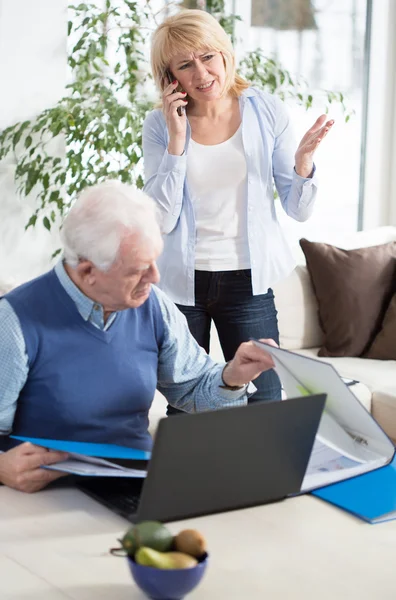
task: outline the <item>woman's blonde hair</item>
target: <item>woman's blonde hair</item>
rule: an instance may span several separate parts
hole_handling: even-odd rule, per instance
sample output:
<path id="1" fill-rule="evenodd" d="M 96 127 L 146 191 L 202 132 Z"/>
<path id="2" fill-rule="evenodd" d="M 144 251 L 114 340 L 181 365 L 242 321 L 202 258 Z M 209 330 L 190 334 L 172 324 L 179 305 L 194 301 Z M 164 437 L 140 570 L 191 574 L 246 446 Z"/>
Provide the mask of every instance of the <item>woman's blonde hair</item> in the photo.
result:
<path id="1" fill-rule="evenodd" d="M 153 76 L 158 89 L 162 92 L 168 84 L 165 74 L 169 68 L 170 62 L 175 55 L 192 52 L 203 49 L 213 50 L 221 53 L 224 61 L 226 75 L 223 95 L 229 93 L 235 96 L 239 96 L 243 90 L 249 87 L 249 83 L 236 73 L 234 52 L 230 38 L 213 16 L 202 10 L 186 9 L 166 19 L 156 30 L 153 35 L 151 50 L 151 64 Z"/>

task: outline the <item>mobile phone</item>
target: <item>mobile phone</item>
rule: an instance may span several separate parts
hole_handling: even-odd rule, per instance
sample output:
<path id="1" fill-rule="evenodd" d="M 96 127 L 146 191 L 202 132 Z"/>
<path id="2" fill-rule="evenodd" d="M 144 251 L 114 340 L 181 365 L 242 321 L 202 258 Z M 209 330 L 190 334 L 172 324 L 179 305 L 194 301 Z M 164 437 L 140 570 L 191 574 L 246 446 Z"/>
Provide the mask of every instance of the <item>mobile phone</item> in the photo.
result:
<path id="1" fill-rule="evenodd" d="M 167 79 L 169 84 L 171 84 L 174 80 L 175 79 L 170 70 L 168 70 L 170 69 L 166 70 L 165 75 Z M 184 111 L 184 107 L 181 106 L 177 108 L 177 112 L 179 116 L 182 116 Z M 175 93 L 178 91 L 182 91 L 182 90 L 178 88 L 181 86 L 179 86 L 171 93 Z"/>

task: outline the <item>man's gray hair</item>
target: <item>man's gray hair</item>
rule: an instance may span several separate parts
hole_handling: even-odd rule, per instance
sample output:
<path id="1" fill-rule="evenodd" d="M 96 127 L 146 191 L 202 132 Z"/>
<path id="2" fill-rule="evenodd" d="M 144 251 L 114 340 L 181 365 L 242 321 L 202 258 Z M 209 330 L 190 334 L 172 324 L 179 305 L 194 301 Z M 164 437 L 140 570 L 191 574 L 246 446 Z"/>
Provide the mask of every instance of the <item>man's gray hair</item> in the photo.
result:
<path id="1" fill-rule="evenodd" d="M 127 233 L 136 233 L 153 240 L 160 235 L 158 214 L 155 202 L 146 194 L 130 185 L 114 180 L 108 180 L 94 186 L 86 188 L 80 194 L 64 221 L 61 233 L 65 260 L 71 267 L 76 268 L 81 258 L 89 260 L 99 269 L 105 271 L 109 269 L 116 261 L 121 242 Z"/>

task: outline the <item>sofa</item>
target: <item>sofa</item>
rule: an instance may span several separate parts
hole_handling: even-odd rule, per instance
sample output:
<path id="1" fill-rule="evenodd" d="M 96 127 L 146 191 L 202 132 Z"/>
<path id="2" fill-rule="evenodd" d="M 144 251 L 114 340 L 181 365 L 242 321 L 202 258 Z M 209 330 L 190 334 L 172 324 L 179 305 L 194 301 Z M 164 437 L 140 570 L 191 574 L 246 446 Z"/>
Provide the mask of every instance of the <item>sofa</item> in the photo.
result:
<path id="1" fill-rule="evenodd" d="M 362 403 L 371 413 L 392 440 L 396 442 L 396 360 L 383 360 L 355 357 L 318 357 L 318 351 L 323 341 L 323 335 L 318 316 L 318 304 L 302 250 L 297 246 L 294 251 L 298 264 L 292 274 L 274 287 L 279 325 L 281 346 L 290 350 L 331 363 L 341 376 L 357 380 L 360 384 L 350 387 Z M 396 227 L 381 227 L 368 231 L 358 232 L 348 236 L 335 236 L 326 242 L 347 250 L 364 247 L 375 246 L 396 240 Z"/>

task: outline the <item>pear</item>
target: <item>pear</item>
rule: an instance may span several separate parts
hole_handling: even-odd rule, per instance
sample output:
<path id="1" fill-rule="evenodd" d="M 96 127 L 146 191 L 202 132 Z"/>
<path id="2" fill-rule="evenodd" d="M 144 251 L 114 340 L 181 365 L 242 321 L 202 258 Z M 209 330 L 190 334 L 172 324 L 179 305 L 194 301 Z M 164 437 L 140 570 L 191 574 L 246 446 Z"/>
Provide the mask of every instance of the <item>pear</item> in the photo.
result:
<path id="1" fill-rule="evenodd" d="M 135 562 L 141 565 L 167 570 L 178 569 L 185 569 L 193 567 L 197 565 L 197 560 L 191 556 L 180 552 L 160 552 L 150 548 L 142 546 L 137 551 L 135 555 Z"/>
<path id="2" fill-rule="evenodd" d="M 192 556 L 198 558 L 202 556 L 207 550 L 206 545 L 206 541 L 203 535 L 199 531 L 192 529 L 187 529 L 181 531 L 174 539 L 174 548 L 178 551 Z"/>

